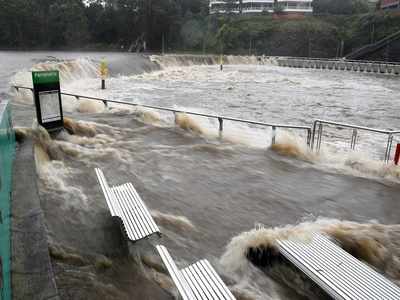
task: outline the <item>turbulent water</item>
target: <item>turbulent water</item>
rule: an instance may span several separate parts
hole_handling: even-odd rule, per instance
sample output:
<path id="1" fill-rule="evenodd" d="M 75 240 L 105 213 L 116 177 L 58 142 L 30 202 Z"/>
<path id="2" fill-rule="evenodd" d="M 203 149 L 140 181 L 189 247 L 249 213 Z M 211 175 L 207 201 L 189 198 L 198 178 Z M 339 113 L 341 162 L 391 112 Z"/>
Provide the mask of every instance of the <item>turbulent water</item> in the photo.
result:
<path id="1" fill-rule="evenodd" d="M 400 169 L 393 165 L 385 165 L 381 161 L 386 141 L 380 136 L 361 134 L 355 152 L 348 150 L 352 132 L 330 128 L 324 137 L 323 149 L 319 155 L 307 149 L 304 132 L 278 130 L 277 145 L 271 146 L 271 129 L 230 122 L 225 122 L 223 135 L 219 137 L 217 120 L 152 110 L 114 104 L 107 108 L 101 103 L 69 97 L 62 98 L 67 117 L 66 131 L 54 137 L 32 126 L 31 92 L 16 92 L 9 89 L 10 83 L 32 86 L 28 69 L 46 70 L 56 68 L 61 71 L 62 89 L 66 91 L 129 102 L 162 106 L 267 122 L 286 123 L 310 126 L 313 120 L 320 118 L 385 129 L 400 129 L 398 77 L 344 72 L 279 68 L 271 64 L 261 64 L 254 58 L 226 57 L 223 72 L 219 71 L 218 57 L 151 57 L 106 53 L 0 53 L 0 60 L 11 61 L 11 66 L 1 73 L 0 93 L 13 98 L 14 119 L 20 138 L 31 136 L 37 140 L 36 155 L 43 206 L 46 216 L 52 254 L 61 246 L 63 253 L 81 253 L 68 255 L 53 255 L 57 269 L 63 270 L 58 278 L 58 285 L 62 287 L 69 273 L 65 271 L 63 260 L 74 261 L 72 269 L 85 273 L 93 255 L 105 255 L 114 261 L 113 274 L 95 272 L 98 283 L 86 297 L 94 297 L 93 291 L 101 290 L 105 298 L 124 298 L 138 290 L 126 284 L 133 279 L 124 263 L 117 226 L 111 222 L 92 168 L 101 167 L 113 185 L 133 181 L 164 233 L 163 241 L 181 266 L 203 257 L 208 258 L 224 278 L 239 299 L 319 299 L 323 296 L 300 273 L 279 261 L 268 267 L 248 259 L 248 254 L 256 249 L 276 254 L 275 240 L 287 236 L 305 236 L 315 231 L 325 232 L 339 241 L 342 247 L 397 282 L 400 278 L 399 216 Z M 149 299 L 165 299 L 176 293 L 155 256 L 142 249 L 137 260 L 149 282 L 145 286 L 151 290 L 153 282 L 167 292 L 153 295 Z M 111 74 L 105 91 L 99 90 L 98 63 L 103 56 L 110 62 Z M 120 295 L 106 284 L 122 289 Z M 145 245 L 132 245 L 133 253 Z"/>

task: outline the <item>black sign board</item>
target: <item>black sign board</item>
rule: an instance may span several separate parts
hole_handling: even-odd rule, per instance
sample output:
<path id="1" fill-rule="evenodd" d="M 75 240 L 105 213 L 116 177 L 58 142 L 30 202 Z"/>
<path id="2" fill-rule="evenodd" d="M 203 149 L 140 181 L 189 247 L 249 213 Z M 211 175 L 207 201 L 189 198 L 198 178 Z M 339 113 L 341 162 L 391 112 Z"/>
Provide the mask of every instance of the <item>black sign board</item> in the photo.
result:
<path id="1" fill-rule="evenodd" d="M 49 131 L 55 130 L 63 128 L 63 116 L 59 77 L 59 71 L 40 71 L 38 72 L 32 72 L 32 76 L 33 82 L 35 103 L 38 123 Z"/>

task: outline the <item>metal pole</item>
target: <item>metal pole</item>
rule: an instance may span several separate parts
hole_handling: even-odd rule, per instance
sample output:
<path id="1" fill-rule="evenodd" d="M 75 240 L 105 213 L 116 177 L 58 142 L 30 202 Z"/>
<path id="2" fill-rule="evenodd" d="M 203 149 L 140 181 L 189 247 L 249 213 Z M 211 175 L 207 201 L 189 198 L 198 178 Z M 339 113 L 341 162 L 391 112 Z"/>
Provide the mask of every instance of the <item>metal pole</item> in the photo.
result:
<path id="1" fill-rule="evenodd" d="M 276 144 L 276 127 L 274 126 L 272 126 L 272 145 Z"/>
<path id="2" fill-rule="evenodd" d="M 321 147 L 322 139 L 323 128 L 323 124 L 321 123 L 320 123 L 318 133 L 317 147 L 317 151 L 319 152 Z"/>
<path id="3" fill-rule="evenodd" d="M 312 135 L 311 129 L 308 129 L 307 132 L 307 146 L 310 147 L 310 146 Z"/>
<path id="4" fill-rule="evenodd" d="M 314 121 L 313 126 L 312 135 L 311 144 L 311 148 L 313 151 L 314 147 L 315 141 L 316 128 L 318 121 Z"/>
<path id="5" fill-rule="evenodd" d="M 351 143 L 351 149 L 354 150 L 355 150 L 355 147 L 356 145 L 358 132 L 357 129 L 353 129 L 353 131 Z"/>
<path id="6" fill-rule="evenodd" d="M 388 138 L 386 151 L 385 156 L 385 162 L 388 163 L 390 159 L 390 155 L 392 144 L 393 139 L 393 135 L 391 134 L 389 134 Z"/>
<path id="7" fill-rule="evenodd" d="M 219 117 L 218 119 L 219 123 L 219 131 L 222 132 L 223 130 L 223 118 Z"/>
<path id="8" fill-rule="evenodd" d="M 223 128 L 223 118 L 219 117 L 218 119 L 219 123 L 219 138 L 222 138 Z"/>

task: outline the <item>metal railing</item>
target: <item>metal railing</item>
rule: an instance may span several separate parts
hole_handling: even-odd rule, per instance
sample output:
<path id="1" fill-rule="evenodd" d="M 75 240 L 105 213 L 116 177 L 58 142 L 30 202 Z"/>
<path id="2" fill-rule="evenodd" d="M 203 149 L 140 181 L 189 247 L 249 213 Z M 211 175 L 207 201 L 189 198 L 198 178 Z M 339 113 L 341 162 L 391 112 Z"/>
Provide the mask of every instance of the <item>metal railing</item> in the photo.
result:
<path id="1" fill-rule="evenodd" d="M 282 124 L 261 122 L 249 120 L 230 117 L 213 114 L 202 113 L 185 110 L 178 109 L 159 106 L 150 105 L 114 100 L 101 98 L 88 96 L 69 93 L 65 92 L 61 92 L 61 95 L 74 97 L 78 100 L 80 99 L 84 99 L 102 102 L 107 106 L 109 102 L 110 103 L 122 104 L 130 106 L 142 107 L 147 108 L 164 111 L 172 112 L 175 116 L 180 113 L 185 114 L 210 118 L 218 120 L 219 124 L 219 132 L 221 137 L 224 127 L 224 121 L 230 121 L 234 122 L 243 123 L 265 127 L 270 127 L 272 130 L 271 144 L 275 144 L 276 142 L 277 129 L 281 128 L 288 129 L 303 131 L 306 133 L 306 139 L 307 145 L 310 145 L 311 137 L 312 136 L 311 127 L 298 125 Z M 29 90 L 33 93 L 33 88 L 21 86 L 12 86 L 17 90 L 22 89 Z"/>
<path id="2" fill-rule="evenodd" d="M 310 57 L 306 57 L 298 56 L 300 57 L 286 56 L 278 56 L 275 58 L 294 60 L 300 60 L 319 61 L 340 62 L 349 62 L 371 64 L 371 63 L 380 64 L 393 65 L 397 66 L 400 65 L 400 62 L 386 61 L 381 61 L 361 60 L 348 59 L 338 58 L 326 58 Z"/>
<path id="3" fill-rule="evenodd" d="M 266 127 L 270 127 L 272 130 L 271 143 L 272 145 L 276 143 L 277 128 L 291 129 L 303 131 L 306 133 L 306 143 L 311 149 L 319 152 L 321 148 L 324 126 L 325 125 L 330 125 L 343 128 L 353 129 L 351 139 L 350 146 L 351 150 L 355 150 L 358 138 L 358 132 L 363 131 L 375 133 L 387 136 L 387 142 L 384 160 L 387 164 L 390 159 L 394 136 L 400 134 L 400 130 L 385 130 L 360 126 L 337 122 L 324 120 L 315 120 L 312 127 L 297 125 L 271 123 L 261 122 L 224 116 L 213 114 L 202 113 L 172 108 L 150 105 L 114 100 L 88 96 L 69 93 L 65 92 L 61 92 L 62 95 L 74 97 L 78 100 L 82 98 L 90 100 L 103 102 L 106 106 L 110 103 L 122 104 L 130 106 L 135 106 L 171 112 L 175 115 L 180 113 L 208 118 L 217 119 L 219 123 L 219 133 L 221 137 L 224 130 L 224 121 L 230 121 Z M 29 90 L 33 93 L 33 88 L 21 86 L 13 86 L 16 90 L 23 89 Z"/>
<path id="4" fill-rule="evenodd" d="M 324 120 L 316 120 L 313 124 L 311 143 L 311 149 L 313 150 L 320 151 L 322 140 L 323 135 L 324 125 L 330 125 L 342 128 L 352 129 L 352 133 L 350 145 L 351 150 L 355 150 L 355 147 L 357 143 L 358 133 L 359 131 L 363 131 L 375 133 L 387 136 L 387 141 L 384 159 L 387 164 L 390 159 L 391 152 L 393 144 L 394 135 L 400 134 L 399 130 L 394 131 L 392 130 L 385 130 L 354 125 L 343 123 Z"/>

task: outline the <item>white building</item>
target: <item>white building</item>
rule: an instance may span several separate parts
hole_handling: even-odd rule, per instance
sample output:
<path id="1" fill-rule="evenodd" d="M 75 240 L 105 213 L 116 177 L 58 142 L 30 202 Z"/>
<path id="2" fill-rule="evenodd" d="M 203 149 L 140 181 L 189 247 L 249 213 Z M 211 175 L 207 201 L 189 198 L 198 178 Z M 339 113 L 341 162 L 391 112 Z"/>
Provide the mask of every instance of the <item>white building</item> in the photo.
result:
<path id="1" fill-rule="evenodd" d="M 210 14 L 231 12 L 236 13 L 260 13 L 265 12 L 272 13 L 278 10 L 285 13 L 299 13 L 304 14 L 313 12 L 312 4 L 313 0 L 245 0 L 233 2 L 229 2 L 228 7 L 227 6 L 227 1 L 221 0 L 210 0 Z"/>

